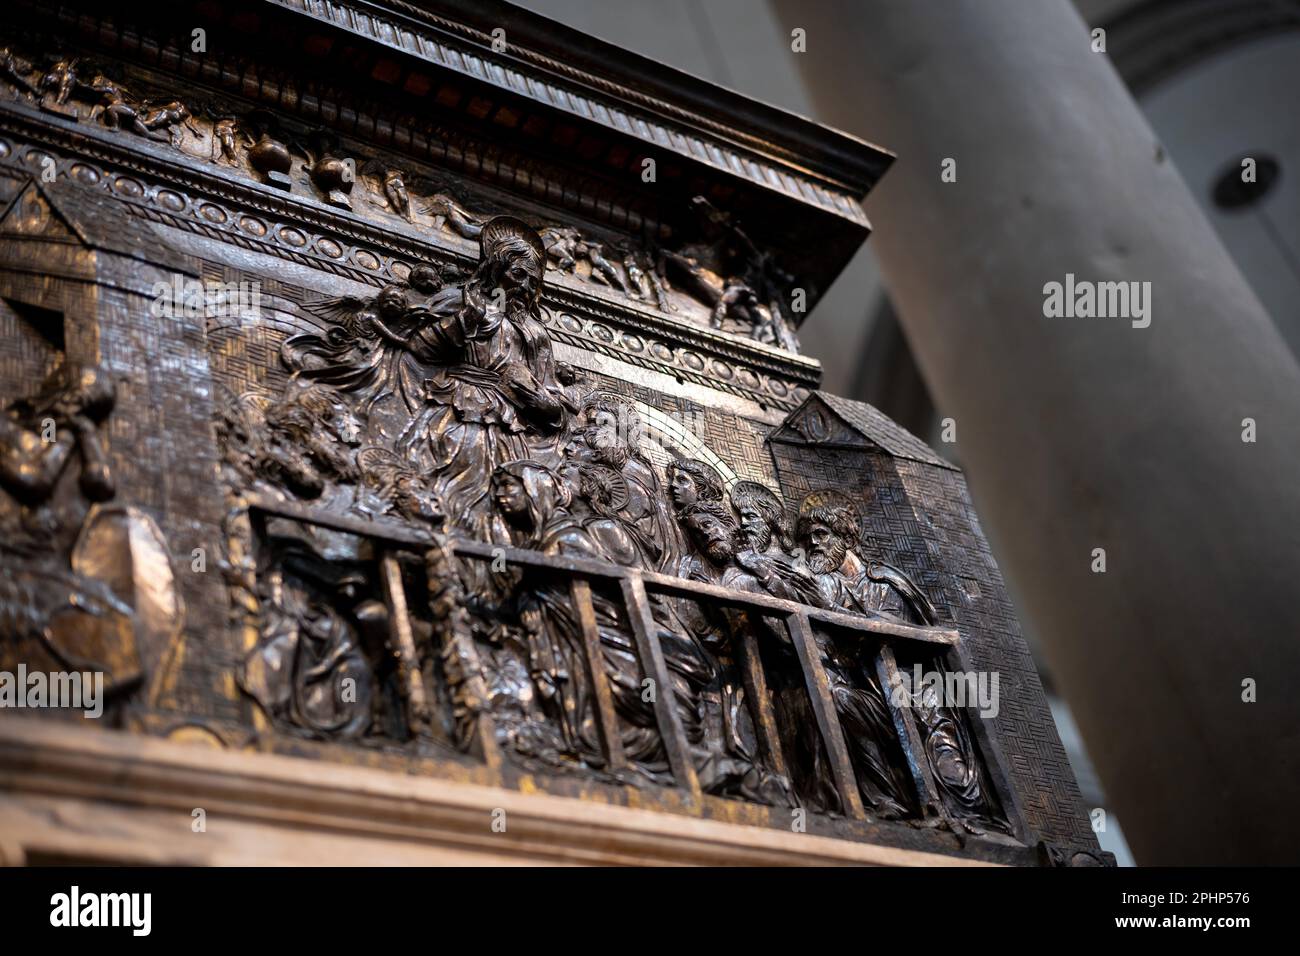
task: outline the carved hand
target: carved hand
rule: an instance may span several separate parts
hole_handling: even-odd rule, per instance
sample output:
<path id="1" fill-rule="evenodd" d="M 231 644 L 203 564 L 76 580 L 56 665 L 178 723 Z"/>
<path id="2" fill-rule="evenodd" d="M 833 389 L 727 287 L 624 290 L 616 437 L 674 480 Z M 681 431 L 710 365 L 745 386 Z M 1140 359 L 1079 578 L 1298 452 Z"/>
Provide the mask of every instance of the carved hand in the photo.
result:
<path id="1" fill-rule="evenodd" d="M 505 367 L 500 376 L 501 385 L 517 400 L 530 404 L 542 390 L 541 386 L 526 366 L 516 363 L 511 363 Z"/>

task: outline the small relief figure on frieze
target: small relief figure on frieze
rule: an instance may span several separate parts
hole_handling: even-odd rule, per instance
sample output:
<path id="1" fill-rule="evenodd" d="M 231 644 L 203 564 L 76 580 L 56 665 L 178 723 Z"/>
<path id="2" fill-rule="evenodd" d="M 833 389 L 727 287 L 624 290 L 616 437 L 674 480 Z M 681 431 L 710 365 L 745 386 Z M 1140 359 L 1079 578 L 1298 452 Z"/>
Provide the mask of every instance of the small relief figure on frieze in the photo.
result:
<path id="1" fill-rule="evenodd" d="M 793 277 L 778 265 L 770 252 L 760 248 L 732 216 L 715 207 L 700 195 L 691 201 L 696 220 L 698 237 L 676 247 L 658 249 L 657 272 L 665 284 L 707 307 L 710 327 L 745 334 L 755 340 L 797 353 L 799 349 L 790 308 L 785 304 L 795 284 Z"/>
<path id="2" fill-rule="evenodd" d="M 242 127 L 238 118 L 232 115 L 217 115 L 214 120 L 212 130 L 212 152 L 210 157 L 212 161 L 232 165 L 238 165 L 239 140 L 242 135 L 245 140 L 245 147 L 252 147 L 256 142 L 249 132 Z"/>
<path id="3" fill-rule="evenodd" d="M 22 57 L 10 46 L 2 46 L 0 50 L 0 78 L 20 96 L 34 99 L 39 96 L 39 92 L 31 80 L 34 65 Z"/>
<path id="4" fill-rule="evenodd" d="M 433 217 L 433 226 L 435 230 L 446 228 L 464 239 L 477 241 L 483 228 L 484 219 L 468 210 L 452 196 L 444 192 L 437 192 L 421 205 L 420 212 Z"/>
<path id="5" fill-rule="evenodd" d="M 56 56 L 48 59 L 48 64 L 39 78 L 37 86 L 41 95 L 41 108 L 48 112 L 75 119 L 77 115 L 75 108 L 68 103 L 78 84 L 78 73 L 79 61 L 74 57 Z"/>
<path id="6" fill-rule="evenodd" d="M 585 235 L 576 228 L 551 225 L 542 230 L 541 237 L 546 247 L 548 259 L 554 269 L 576 275 L 579 262 L 585 260 L 590 270 L 587 274 L 592 281 L 612 287 L 621 292 L 627 292 L 627 288 L 616 267 L 605 257 L 603 244 Z"/>
<path id="7" fill-rule="evenodd" d="M 368 189 L 382 198 L 378 203 L 374 198 L 371 201 L 384 206 L 396 215 L 409 222 L 413 221 L 410 190 L 411 179 L 401 168 L 376 160 L 370 160 L 362 166 L 361 171 Z"/>
<path id="8" fill-rule="evenodd" d="M 445 226 L 466 239 L 476 240 L 482 227 L 483 220 L 472 216 L 441 190 L 441 184 L 428 177 L 394 164 L 386 159 L 371 159 L 359 163 L 361 178 L 367 191 L 370 204 L 385 209 L 408 223 L 417 222 L 416 213 L 431 216 L 433 230 L 440 230 Z"/>
<path id="9" fill-rule="evenodd" d="M 182 101 L 168 98 L 144 99 L 133 96 L 127 88 L 104 74 L 96 74 L 88 84 L 83 84 L 84 92 L 94 101 L 88 118 L 92 121 L 98 119 L 108 129 L 125 130 L 147 138 L 166 142 L 175 147 L 179 146 L 185 129 L 198 138 L 203 134 L 192 121 L 193 116 L 189 107 Z"/>

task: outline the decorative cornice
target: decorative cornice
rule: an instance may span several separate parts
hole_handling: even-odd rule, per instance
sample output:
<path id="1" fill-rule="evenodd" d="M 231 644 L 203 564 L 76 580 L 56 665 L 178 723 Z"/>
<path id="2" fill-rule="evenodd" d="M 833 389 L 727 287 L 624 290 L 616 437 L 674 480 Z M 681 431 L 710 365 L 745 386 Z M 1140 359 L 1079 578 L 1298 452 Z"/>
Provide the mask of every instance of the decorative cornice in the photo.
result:
<path id="1" fill-rule="evenodd" d="M 859 203 L 894 159 L 888 151 L 706 83 L 514 7 L 494 2 L 376 3 L 365 0 L 267 0 L 275 5 L 480 81 L 679 155 L 868 227 Z M 473 19 L 506 29 L 506 51 L 493 52 L 491 33 L 468 24 Z M 534 47 L 545 33 L 566 49 L 563 61 Z M 658 95 L 646 86 L 672 88 L 671 96 Z M 630 78 L 624 82 L 607 74 L 615 68 Z M 748 130 L 733 122 L 740 115 L 752 123 Z M 800 150 L 781 144 L 798 141 Z"/>
<path id="2" fill-rule="evenodd" d="M 303 197 L 256 185 L 218 166 L 198 167 L 168 148 L 90 126 L 53 123 L 17 101 L 0 101 L 0 128 L 50 151 L 59 179 L 109 193 L 130 214 L 152 222 L 303 265 L 375 287 L 404 279 L 412 264 L 423 261 L 470 266 L 475 259 L 471 252 L 428 240 L 412 226 L 385 228 Z M 820 380 L 820 365 L 815 361 L 566 286 L 561 281 L 548 283 L 544 299 L 556 337 L 567 344 L 784 410 L 794 408 Z M 35 175 L 39 164 L 0 145 L 0 163 Z"/>
<path id="3" fill-rule="evenodd" d="M 556 30 L 578 44 L 562 27 L 511 6 L 492 3 L 448 14 L 473 22 L 493 17 L 509 24 L 507 51 L 493 54 L 488 34 L 411 5 L 293 0 L 237 0 L 114 11 L 74 0 L 55 5 L 27 10 L 28 16 L 45 18 L 95 61 L 103 54 L 155 75 L 148 84 L 164 95 L 175 78 L 207 87 L 196 106 L 241 115 L 259 105 L 309 128 L 328 128 L 372 150 L 391 150 L 400 167 L 410 160 L 507 194 L 522 205 L 558 210 L 574 225 L 599 224 L 636 243 L 668 246 L 689 239 L 700 226 L 690 200 L 702 194 L 731 214 L 805 294 L 805 308 L 785 317 L 797 327 L 870 232 L 858 201 L 892 158 L 882 150 L 637 57 L 589 39 L 564 61 L 541 48 Z M 212 26 L 212 54 L 189 49 L 191 21 Z M 641 182 L 641 161 L 657 156 L 659 177 L 652 186 Z M 266 36 L 284 38 L 270 49 Z"/>

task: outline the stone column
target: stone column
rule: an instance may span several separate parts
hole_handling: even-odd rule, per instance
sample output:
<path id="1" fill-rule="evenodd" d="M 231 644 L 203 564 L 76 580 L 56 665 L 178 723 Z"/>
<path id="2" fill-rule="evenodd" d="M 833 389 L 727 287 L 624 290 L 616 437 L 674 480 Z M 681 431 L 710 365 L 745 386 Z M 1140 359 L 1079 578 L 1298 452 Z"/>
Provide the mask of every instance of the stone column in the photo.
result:
<path id="1" fill-rule="evenodd" d="M 1300 851 L 1300 367 L 1221 244 L 1104 54 L 1091 51 L 1089 31 L 1067 0 L 904 2 L 893 0 L 774 0 L 785 27 L 807 30 L 807 53 L 796 54 L 821 120 L 881 143 L 900 156 L 865 206 L 876 230 L 872 240 L 904 327 L 943 414 L 956 418 L 958 446 L 981 517 L 1025 619 L 1073 711 L 1139 864 L 1295 862 Z M 1044 285 L 1075 280 L 1151 283 L 1151 325 L 1137 329 L 1125 318 L 1046 318 Z M 956 160 L 956 182 L 941 181 L 942 162 Z M 1246 679 L 1256 681 L 1257 703 L 1242 702 Z M 1256 422 L 1257 441 L 1242 441 L 1246 418 Z M 1094 548 L 1105 550 L 1105 573 L 1094 573 Z"/>

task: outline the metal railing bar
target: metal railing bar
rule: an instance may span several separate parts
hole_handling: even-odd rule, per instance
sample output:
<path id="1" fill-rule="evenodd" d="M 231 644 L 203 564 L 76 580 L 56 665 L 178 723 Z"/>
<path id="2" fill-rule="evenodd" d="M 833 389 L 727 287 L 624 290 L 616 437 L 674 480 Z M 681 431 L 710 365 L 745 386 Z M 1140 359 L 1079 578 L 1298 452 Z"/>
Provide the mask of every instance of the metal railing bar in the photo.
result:
<path id="1" fill-rule="evenodd" d="M 930 626 L 921 627 L 881 617 L 875 618 L 834 610 L 817 608 L 759 593 L 733 590 L 717 585 L 649 571 L 639 571 L 614 564 L 545 554 L 541 552 L 464 539 L 453 539 L 453 548 L 458 556 L 489 560 L 502 559 L 509 563 L 555 571 L 577 573 L 604 580 L 623 581 L 634 573 L 648 586 L 658 591 L 684 597 L 708 598 L 723 606 L 771 612 L 781 616 L 800 612 L 812 620 L 874 635 L 941 645 L 956 645 L 961 638 L 955 629 Z M 433 542 L 433 536 L 388 519 L 365 519 L 322 512 L 297 504 L 251 494 L 247 496 L 251 505 L 263 511 L 345 532 L 417 548 L 429 547 Z"/>
<path id="2" fill-rule="evenodd" d="M 389 611 L 388 625 L 393 654 L 398 662 L 402 684 L 408 708 L 408 727 L 415 736 L 431 734 L 433 730 L 433 710 L 431 696 L 425 685 L 423 672 L 411 625 L 401 567 L 395 556 L 389 551 L 381 557 L 380 566 L 385 602 Z"/>
<path id="3" fill-rule="evenodd" d="M 919 797 L 923 816 L 932 810 L 939 813 L 942 808 L 941 795 L 935 782 L 920 734 L 910 705 L 899 706 L 895 705 L 896 695 L 906 694 L 892 648 L 882 644 L 875 663 L 878 679 L 912 778 Z"/>

